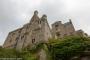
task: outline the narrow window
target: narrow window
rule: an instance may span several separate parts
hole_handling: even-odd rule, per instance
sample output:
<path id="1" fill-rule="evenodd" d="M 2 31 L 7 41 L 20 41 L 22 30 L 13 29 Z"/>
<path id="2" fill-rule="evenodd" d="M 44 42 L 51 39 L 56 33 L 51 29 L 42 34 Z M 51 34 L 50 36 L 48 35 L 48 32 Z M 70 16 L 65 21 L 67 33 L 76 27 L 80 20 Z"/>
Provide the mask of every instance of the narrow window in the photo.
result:
<path id="1" fill-rule="evenodd" d="M 32 39 L 32 43 L 36 42 L 35 41 L 35 39 Z"/>
<path id="2" fill-rule="evenodd" d="M 21 33 L 21 30 L 19 30 L 18 33 Z"/>
<path id="3" fill-rule="evenodd" d="M 41 21 L 38 21 L 38 24 L 41 24 Z"/>
<path id="4" fill-rule="evenodd" d="M 21 36 L 21 40 L 25 37 L 23 36 L 25 35 Z"/>
<path id="5" fill-rule="evenodd" d="M 41 20 L 40 23 L 41 25 Z"/>
<path id="6" fill-rule="evenodd" d="M 56 24 L 55 27 L 58 27 L 58 24 Z"/>
<path id="7" fill-rule="evenodd" d="M 58 32 L 56 34 L 56 36 L 60 37 L 58 36 L 62 35 Z"/>

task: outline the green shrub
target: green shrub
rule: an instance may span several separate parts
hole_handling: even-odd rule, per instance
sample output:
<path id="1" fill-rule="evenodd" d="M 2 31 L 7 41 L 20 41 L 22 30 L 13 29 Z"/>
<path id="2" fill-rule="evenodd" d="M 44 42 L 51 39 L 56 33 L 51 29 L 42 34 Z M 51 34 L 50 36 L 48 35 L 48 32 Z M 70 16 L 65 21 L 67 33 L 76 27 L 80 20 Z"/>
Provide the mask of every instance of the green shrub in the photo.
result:
<path id="1" fill-rule="evenodd" d="M 47 57 L 48 60 L 70 60 L 71 57 L 76 56 L 80 56 L 78 55 L 82 54 L 82 52 L 86 50 L 88 48 L 90 48 L 90 38 L 83 37 L 73 36 L 68 36 L 70 37 L 65 37 L 61 39 L 51 39 L 47 42 L 49 43 L 44 43 L 42 42 L 38 44 L 36 44 L 31 48 L 27 47 L 25 48 L 21 51 L 17 51 L 14 49 L 10 49 L 0 48 L 0 58 L 23 58 L 23 60 L 38 60 L 37 53 L 40 49 L 42 49 L 46 51 Z"/>
<path id="2" fill-rule="evenodd" d="M 88 38 L 82 37 L 72 36 L 68 36 L 70 37 L 66 37 L 62 39 L 50 39 L 48 44 L 48 48 L 50 52 L 50 53 L 52 56 L 53 60 L 59 60 L 59 59 L 63 60 L 67 60 L 68 58 L 68 60 L 72 57 L 78 55 L 80 55 L 84 50 L 85 52 L 85 48 L 86 50 L 88 45 L 90 48 L 90 43 L 89 45 L 90 41 Z"/>

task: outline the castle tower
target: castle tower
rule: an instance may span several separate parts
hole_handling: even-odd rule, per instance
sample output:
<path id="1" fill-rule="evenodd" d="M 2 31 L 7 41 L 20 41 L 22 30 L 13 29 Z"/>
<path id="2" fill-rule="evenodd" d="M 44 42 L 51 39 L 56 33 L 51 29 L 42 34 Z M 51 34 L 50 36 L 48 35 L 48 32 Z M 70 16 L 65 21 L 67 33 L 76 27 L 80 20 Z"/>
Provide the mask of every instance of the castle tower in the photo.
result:
<path id="1" fill-rule="evenodd" d="M 71 19 L 69 19 L 69 22 L 62 24 L 61 21 L 58 21 L 52 24 L 52 34 L 54 38 L 64 38 L 62 37 L 67 36 L 75 34 L 75 30 L 73 25 Z"/>
<path id="2" fill-rule="evenodd" d="M 70 21 L 64 24 L 64 25 L 66 29 L 66 35 L 71 35 L 75 34 L 75 29 L 72 23 L 71 19 L 68 20 Z"/>
<path id="3" fill-rule="evenodd" d="M 61 21 L 58 21 L 52 24 L 52 34 L 54 38 L 62 38 L 63 37 L 65 33 L 65 29 L 64 26 Z"/>
<path id="4" fill-rule="evenodd" d="M 30 21 L 30 23 L 26 24 L 21 28 L 14 31 L 10 32 L 3 46 L 5 48 L 12 48 L 21 49 L 28 46 L 29 45 L 30 46 L 34 46 L 32 45 L 37 44 L 41 42 L 47 42 L 49 38 L 51 38 L 52 37 L 49 25 L 47 20 L 47 16 L 45 15 L 43 15 L 40 19 L 38 16 L 38 11 L 34 11 L 34 14 Z"/>
<path id="5" fill-rule="evenodd" d="M 4 44 L 3 47 L 6 48 L 14 48 L 19 49 L 19 50 L 28 46 L 31 47 L 36 44 L 40 43 L 41 42 L 47 42 L 49 38 L 53 38 L 51 37 L 56 38 L 64 38 L 62 37 L 67 36 L 75 34 L 76 32 L 72 23 L 71 19 L 69 19 L 69 22 L 63 24 L 61 21 L 58 21 L 52 24 L 52 29 L 50 29 L 47 19 L 47 16 L 45 14 L 40 18 L 39 19 L 38 12 L 39 11 L 34 11 L 34 13 L 29 23 L 25 24 L 23 27 L 9 33 L 7 39 L 6 39 Z"/>
<path id="6" fill-rule="evenodd" d="M 34 11 L 34 14 L 31 19 L 30 22 L 31 24 L 34 20 L 34 22 L 40 20 L 40 18 L 38 16 L 38 11 L 36 11 L 38 10 Z"/>
<path id="7" fill-rule="evenodd" d="M 51 30 L 48 23 L 47 18 L 46 14 L 45 16 L 44 14 L 41 18 L 42 24 L 42 30 L 44 33 L 44 38 L 45 42 L 48 41 L 49 38 L 52 38 L 52 35 Z"/>

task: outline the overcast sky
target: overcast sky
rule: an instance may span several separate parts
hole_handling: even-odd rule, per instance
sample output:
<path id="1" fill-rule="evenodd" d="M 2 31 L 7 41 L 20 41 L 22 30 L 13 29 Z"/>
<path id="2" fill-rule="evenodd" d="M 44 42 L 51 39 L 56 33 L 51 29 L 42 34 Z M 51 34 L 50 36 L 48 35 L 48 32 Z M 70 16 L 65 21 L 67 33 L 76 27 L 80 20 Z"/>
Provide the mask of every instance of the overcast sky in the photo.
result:
<path id="1" fill-rule="evenodd" d="M 48 20 L 49 24 L 51 24 L 56 21 L 62 21 L 64 23 L 68 21 L 68 19 L 72 19 L 72 21 L 76 30 L 81 29 L 83 30 L 90 35 L 90 27 L 89 29 L 90 25 L 90 0 L 0 0 L 0 44 L 1 46 L 4 42 L 9 32 L 21 27 L 25 24 L 29 22 L 33 14 L 34 10 L 38 10 L 39 11 L 39 15 L 40 17 L 44 14 L 46 14 L 48 16 Z"/>

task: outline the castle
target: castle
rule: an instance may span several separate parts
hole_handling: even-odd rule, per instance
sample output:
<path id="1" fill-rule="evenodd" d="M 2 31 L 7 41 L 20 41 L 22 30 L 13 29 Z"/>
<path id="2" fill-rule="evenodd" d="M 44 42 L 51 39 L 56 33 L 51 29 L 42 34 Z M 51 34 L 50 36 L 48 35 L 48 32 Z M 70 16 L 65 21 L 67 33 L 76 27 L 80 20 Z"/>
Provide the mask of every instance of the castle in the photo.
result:
<path id="1" fill-rule="evenodd" d="M 34 14 L 29 23 L 25 24 L 23 27 L 9 33 L 7 38 L 4 43 L 3 47 L 6 48 L 12 48 L 21 49 L 28 46 L 28 45 L 31 46 L 32 46 L 37 43 L 43 42 L 47 42 L 49 40 L 47 39 L 53 38 L 57 38 L 55 39 L 59 38 L 63 38 L 65 36 L 75 35 L 82 36 L 86 36 L 86 34 L 81 30 L 75 31 L 74 27 L 71 20 L 69 20 L 69 22 L 62 24 L 62 22 L 60 21 L 58 21 L 52 24 L 52 28 L 50 28 L 50 27 L 47 20 L 47 16 L 45 15 L 43 15 L 40 19 L 38 16 L 38 11 L 34 11 Z"/>

